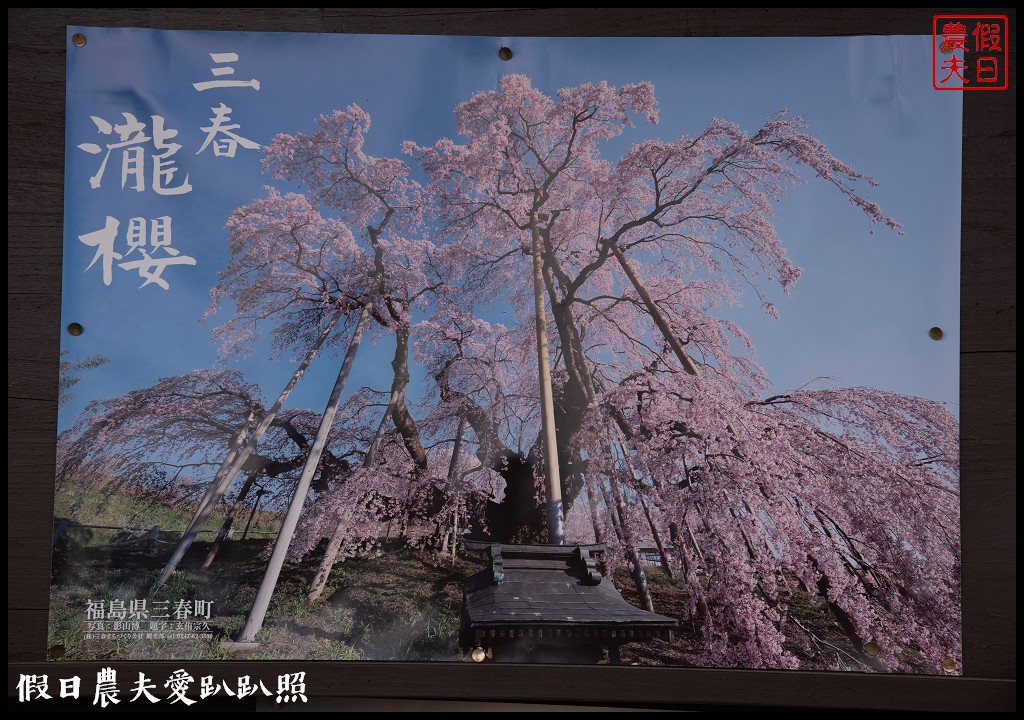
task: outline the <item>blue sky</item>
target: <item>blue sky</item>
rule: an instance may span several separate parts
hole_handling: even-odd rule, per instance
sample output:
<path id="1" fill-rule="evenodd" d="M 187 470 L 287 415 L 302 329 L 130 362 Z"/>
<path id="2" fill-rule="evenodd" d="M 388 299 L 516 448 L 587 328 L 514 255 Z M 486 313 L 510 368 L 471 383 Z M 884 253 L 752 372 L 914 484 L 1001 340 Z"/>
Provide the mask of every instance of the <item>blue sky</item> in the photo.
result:
<path id="1" fill-rule="evenodd" d="M 809 179 L 778 206 L 777 228 L 785 246 L 804 273 L 789 298 L 770 293 L 782 320 L 765 317 L 755 297 L 729 313 L 752 337 L 758 358 L 779 391 L 798 387 L 813 377 L 830 376 L 843 385 L 868 385 L 948 402 L 958 411 L 961 94 L 931 89 L 931 37 L 614 39 L 474 38 L 159 31 L 70 27 L 88 36 L 85 48 L 68 47 L 68 88 L 63 323 L 80 322 L 86 332 L 61 340 L 70 359 L 101 353 L 113 362 L 85 374 L 59 419 L 65 429 L 88 400 L 115 396 L 166 376 L 216 364 L 208 326 L 198 321 L 209 305 L 208 293 L 227 261 L 225 220 L 232 210 L 260 196 L 269 179 L 259 173 L 259 153 L 239 148 L 234 158 L 198 154 L 213 106 L 225 102 L 243 137 L 265 144 L 278 132 L 309 132 L 317 116 L 357 102 L 373 117 L 366 150 L 377 155 L 397 155 L 403 139 L 426 145 L 455 134 L 453 107 L 479 90 L 490 89 L 504 73 L 525 73 L 544 91 L 603 79 L 615 85 L 647 80 L 654 83 L 662 118 L 658 126 L 643 125 L 607 150 L 620 153 L 632 139 L 697 134 L 713 116 L 723 116 L 752 131 L 783 106 L 805 117 L 812 131 L 837 156 L 881 183 L 868 196 L 905 226 L 904 238 L 878 227 L 872 236 L 867 219 L 829 186 Z M 125 111 L 147 123 L 158 114 L 178 133 L 176 186 L 187 172 L 194 191 L 180 196 L 159 196 L 149 187 L 143 192 L 120 188 L 121 153 L 112 153 L 100 189 L 88 185 L 102 158 L 77 149 L 80 143 L 108 143 L 89 116 L 120 122 Z M 173 217 L 173 246 L 197 265 L 168 267 L 163 276 L 172 287 L 166 291 L 114 266 L 111 286 L 104 286 L 99 263 L 85 271 L 95 252 L 77 237 L 101 228 L 108 214 L 122 221 L 115 249 L 123 255 L 128 218 Z M 337 361 L 321 357 L 293 394 L 289 406 L 321 410 L 337 369 Z M 391 347 L 383 340 L 363 350 L 348 386 L 387 387 Z M 291 373 L 286 361 L 267 362 L 267 347 L 259 347 L 239 367 L 272 397 Z M 210 53 L 238 53 L 233 80 L 258 79 L 262 89 L 226 88 L 197 92 L 191 83 L 212 80 Z M 500 62 L 496 49 L 505 44 L 514 50 L 512 61 Z M 927 337 L 932 325 L 946 332 L 939 343 Z M 416 374 L 412 394 L 422 391 Z"/>

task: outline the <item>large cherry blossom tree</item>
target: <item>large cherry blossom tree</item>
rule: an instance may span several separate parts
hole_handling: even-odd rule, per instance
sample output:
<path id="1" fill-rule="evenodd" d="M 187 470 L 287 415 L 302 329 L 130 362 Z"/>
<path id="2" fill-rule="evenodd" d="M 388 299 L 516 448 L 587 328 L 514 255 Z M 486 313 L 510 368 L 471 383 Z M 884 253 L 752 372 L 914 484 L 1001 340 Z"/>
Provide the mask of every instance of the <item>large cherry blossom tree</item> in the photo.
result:
<path id="1" fill-rule="evenodd" d="M 588 84 L 546 95 L 523 76 L 509 76 L 455 108 L 458 139 L 400 148 L 418 164 L 364 152 L 370 117 L 356 105 L 320 118 L 314 133 L 278 136 L 266 150 L 265 167 L 277 185 L 230 216 L 230 262 L 214 292 L 214 311 L 229 317 L 214 333 L 229 359 L 269 328 L 274 352 L 294 356 L 298 364 L 276 403 L 265 409 L 249 389 L 218 404 L 209 498 L 217 499 L 274 427 L 299 446 L 290 505 L 242 639 L 255 639 L 284 561 L 326 546 L 307 597 L 320 598 L 335 562 L 376 546 L 391 520 L 432 528 L 418 537 L 455 541 L 461 524 L 478 537 L 504 542 L 545 541 L 544 479 L 549 473 L 539 400 L 531 237 L 537 235 L 552 366 L 556 449 L 570 541 L 608 543 L 607 567 L 625 561 L 644 607 L 654 607 L 638 547 L 652 541 L 678 582 L 702 642 L 701 664 L 753 667 L 798 667 L 788 635 L 801 631 L 792 609 L 797 596 L 820 595 L 844 631 L 859 668 L 936 671 L 960 653 L 958 422 L 941 403 L 873 388 L 843 388 L 820 382 L 774 395 L 747 336 L 722 310 L 750 297 L 776 318 L 772 296 L 788 293 L 800 275 L 773 227 L 773 207 L 802 179 L 830 184 L 872 225 L 901 231 L 867 196 L 874 181 L 831 155 L 798 118 L 782 112 L 750 132 L 716 117 L 700 133 L 622 143 L 637 121 L 659 121 L 653 86 Z M 284 408 L 288 395 L 322 346 L 347 349 L 324 413 L 302 415 L 301 444 L 280 424 L 296 417 Z M 364 331 L 394 342 L 390 388 L 342 393 Z M 204 424 L 175 435 L 183 453 L 210 455 Z M 77 453 L 85 459 L 111 429 L 98 420 L 81 431 Z M 423 402 L 408 399 L 412 362 L 429 378 Z M 146 451 L 127 445 L 122 457 L 144 461 Z"/>
<path id="2" fill-rule="evenodd" d="M 434 209 L 449 250 L 461 260 L 462 311 L 479 319 L 486 298 L 503 297 L 517 311 L 520 327 L 530 327 L 528 246 L 533 214 L 539 214 L 545 284 L 555 342 L 557 443 L 566 504 L 587 488 L 599 536 L 603 511 L 629 555 L 635 536 L 669 535 L 680 556 L 688 597 L 705 635 L 705 662 L 755 667 L 794 666 L 797 660 L 784 649 L 790 579 L 824 595 L 857 648 L 877 644 L 881 655 L 864 661 L 894 669 L 912 667 L 921 654 L 936 672 L 942 659 L 959 654 L 958 423 L 941 404 L 866 388 L 820 388 L 764 398 L 769 382 L 757 365 L 743 330 L 715 315 L 747 290 L 775 317 L 766 289 L 774 284 L 787 293 L 800 275 L 774 231 L 773 206 L 800 177 L 801 168 L 833 186 L 871 221 L 898 231 L 899 225 L 862 194 L 873 181 L 831 155 L 800 121 L 782 112 L 752 133 L 716 118 L 698 136 L 641 140 L 613 160 L 601 152 L 640 116 L 658 122 L 653 87 L 646 83 L 616 88 L 603 83 L 564 89 L 551 98 L 517 75 L 455 108 L 461 143 L 446 139 L 431 147 L 406 146 L 429 175 Z M 495 419 L 495 398 L 481 401 L 458 389 L 448 374 L 468 366 L 460 360 L 435 371 L 441 400 L 458 403 L 480 441 L 478 454 L 514 487 L 528 485 L 526 475 L 544 472 L 537 440 L 516 451 L 505 442 L 522 436 L 523 424 Z M 497 530 L 502 538 L 539 536 L 542 528 L 529 492 L 506 493 L 513 524 Z M 530 373 L 528 353 L 516 365 Z"/>

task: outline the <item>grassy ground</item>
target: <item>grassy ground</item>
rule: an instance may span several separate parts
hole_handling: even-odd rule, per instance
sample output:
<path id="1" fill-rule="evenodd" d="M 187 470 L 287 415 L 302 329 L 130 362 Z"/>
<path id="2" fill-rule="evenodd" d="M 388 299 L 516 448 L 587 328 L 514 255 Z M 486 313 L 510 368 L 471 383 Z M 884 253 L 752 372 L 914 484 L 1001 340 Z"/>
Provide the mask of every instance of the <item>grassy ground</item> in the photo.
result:
<path id="1" fill-rule="evenodd" d="M 112 547 L 79 544 L 70 539 L 56 548 L 51 603 L 50 646 L 63 648 L 63 660 L 91 660 L 113 658 L 192 659 L 227 659 L 219 644 L 238 634 L 263 574 L 268 540 L 252 540 L 227 542 L 210 572 L 200 573 L 196 567 L 209 545 L 198 541 L 179 571 L 163 589 L 150 590 L 167 554 L 151 555 L 137 543 Z M 316 568 L 315 560 L 285 566 L 260 638 L 260 647 L 244 656 L 253 659 L 403 660 L 466 661 L 465 654 L 457 647 L 463 580 L 483 566 L 482 558 L 461 555 L 453 567 L 449 559 L 392 545 L 386 545 L 376 556 L 349 559 L 334 569 L 321 601 L 311 606 L 305 599 L 305 589 Z M 213 601 L 212 640 L 84 640 L 86 601 L 136 598 L 156 600 L 200 599 Z M 846 639 L 825 605 L 810 595 L 796 597 L 794 619 L 787 628 L 787 647 L 809 668 L 860 668 Z M 676 639 L 623 646 L 622 659 L 625 664 L 694 666 L 701 651 L 700 638 L 688 616 L 684 591 L 655 567 L 647 570 L 656 611 L 682 620 Z M 626 600 L 639 606 L 633 585 L 624 571 L 614 579 Z"/>
<path id="2" fill-rule="evenodd" d="M 790 606 L 790 617 L 783 630 L 786 649 L 800 660 L 802 669 L 856 670 L 865 671 L 867 667 L 825 602 L 818 596 L 801 590 L 791 583 Z M 659 568 L 648 565 L 646 572 L 655 612 L 680 619 L 680 627 L 673 641 L 655 640 L 646 644 L 632 644 L 623 647 L 621 652 L 622 662 L 627 664 L 648 665 L 695 666 L 702 649 L 700 635 L 687 610 L 687 598 L 678 577 L 671 579 Z M 620 563 L 615 575 L 616 586 L 627 601 L 636 606 L 642 606 L 626 567 Z"/>
<path id="3" fill-rule="evenodd" d="M 210 544 L 198 540 L 167 586 L 154 590 L 152 586 L 176 538 L 167 534 L 154 549 L 139 541 L 146 533 L 91 530 L 72 524 L 54 548 L 49 640 L 52 657 L 68 660 L 137 659 L 227 659 L 219 644 L 238 635 L 262 578 L 270 543 L 264 536 L 226 542 L 209 573 L 197 570 Z M 419 552 L 391 543 L 372 556 L 353 558 L 335 567 L 321 601 L 312 605 L 305 600 L 305 588 L 315 572 L 317 552 L 301 563 L 284 566 L 257 648 L 244 654 L 248 659 L 419 660 L 467 661 L 457 644 L 463 580 L 483 566 L 483 557 L 461 555 L 455 564 L 430 552 Z M 210 640 L 85 639 L 88 601 L 147 599 L 149 601 L 205 600 L 213 602 Z M 821 598 L 793 589 L 792 618 L 785 629 L 787 647 L 807 669 L 864 669 L 839 626 Z M 183 528 L 194 510 L 187 504 L 168 507 L 157 498 L 137 493 L 104 494 L 96 491 L 77 496 L 58 496 L 58 517 L 70 517 L 85 525 Z M 658 641 L 623 646 L 621 660 L 629 665 L 697 665 L 702 641 L 688 614 L 685 590 L 656 567 L 646 570 L 656 611 L 681 620 L 674 642 Z M 622 565 L 613 580 L 628 602 L 640 606 L 633 584 Z M 273 529 L 278 519 L 273 513 L 260 513 L 253 527 Z M 222 518 L 213 518 L 208 526 L 218 528 Z"/>
<path id="4" fill-rule="evenodd" d="M 218 647 L 241 628 L 265 568 L 266 539 L 226 542 L 210 572 L 200 573 L 196 565 L 205 555 L 209 543 L 195 542 L 187 560 L 164 588 L 151 590 L 167 553 L 154 557 L 136 543 L 113 548 L 79 544 L 70 539 L 57 547 L 54 564 L 49 644 L 63 648 L 62 660 L 83 660 L 121 657 L 163 659 L 218 659 L 227 657 Z M 449 562 L 390 545 L 376 557 L 354 558 L 335 568 L 322 601 L 311 606 L 305 599 L 305 589 L 316 568 L 315 560 L 285 566 L 260 637 L 261 648 L 245 655 L 251 659 L 415 660 L 462 660 L 457 644 L 463 578 L 479 569 L 477 564 L 461 557 L 453 568 Z M 212 601 L 214 610 L 210 623 L 214 636 L 211 640 L 85 640 L 87 601 L 92 600 L 131 599 L 146 598 L 149 602 L 182 599 Z"/>
<path id="5" fill-rule="evenodd" d="M 55 496 L 55 519 L 70 519 L 74 524 L 107 526 L 152 528 L 157 525 L 166 530 L 184 529 L 191 520 L 198 503 L 192 500 L 169 499 L 165 494 L 124 486 L 118 488 L 109 482 L 98 487 L 82 490 L 70 484 L 58 490 Z M 250 532 L 275 532 L 280 523 L 278 513 L 259 510 L 254 516 Z M 201 529 L 215 531 L 219 529 L 230 506 L 225 503 L 220 503 Z M 116 531 L 93 529 L 89 538 L 95 542 L 110 539 Z M 243 529 L 252 507 L 244 507 L 234 523 L 239 531 Z"/>

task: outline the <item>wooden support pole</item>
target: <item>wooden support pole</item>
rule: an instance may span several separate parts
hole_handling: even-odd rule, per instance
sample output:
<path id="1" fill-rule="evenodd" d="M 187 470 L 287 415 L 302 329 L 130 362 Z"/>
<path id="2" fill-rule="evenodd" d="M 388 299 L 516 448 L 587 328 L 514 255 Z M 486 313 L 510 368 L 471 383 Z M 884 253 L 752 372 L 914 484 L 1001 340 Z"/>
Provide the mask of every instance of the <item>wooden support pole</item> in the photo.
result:
<path id="1" fill-rule="evenodd" d="M 543 263 L 540 244 L 539 217 L 537 211 L 533 211 L 530 218 L 532 233 L 532 256 L 540 394 L 546 470 L 548 539 L 551 545 L 564 545 L 564 519 L 562 506 L 560 472 L 559 468 L 548 343 L 544 296 Z"/>
<path id="2" fill-rule="evenodd" d="M 161 586 L 170 578 L 213 509 L 227 491 L 236 475 L 242 468 L 275 418 L 292 390 L 303 376 L 322 345 L 333 329 L 341 314 L 339 309 L 332 317 L 291 377 L 275 402 L 242 448 L 237 451 L 232 461 L 224 460 L 229 466 L 223 473 L 220 482 L 215 479 L 210 488 L 214 491 L 205 498 L 205 505 L 201 504 L 192 523 L 177 545 L 174 552 L 158 578 L 156 585 Z M 354 339 L 362 334 L 361 326 L 366 326 L 363 318 L 368 317 L 371 306 L 369 302 L 364 308 L 357 325 L 358 335 L 353 335 Z M 223 463 L 218 473 L 226 467 Z"/>
<path id="3" fill-rule="evenodd" d="M 362 309 L 326 407 L 324 411 L 312 446 L 275 543 L 272 554 L 248 617 L 239 637 L 240 643 L 252 643 L 261 629 L 303 507 L 313 477 L 316 471 L 334 421 L 344 388 L 372 310 L 372 301 L 368 301 Z"/>

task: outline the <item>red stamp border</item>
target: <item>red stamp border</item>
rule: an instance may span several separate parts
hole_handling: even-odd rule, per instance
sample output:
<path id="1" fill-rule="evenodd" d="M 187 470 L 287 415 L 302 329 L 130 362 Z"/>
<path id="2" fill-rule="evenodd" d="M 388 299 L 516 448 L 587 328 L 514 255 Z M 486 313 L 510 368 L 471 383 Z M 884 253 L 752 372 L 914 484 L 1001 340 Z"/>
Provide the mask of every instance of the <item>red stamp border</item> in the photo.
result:
<path id="1" fill-rule="evenodd" d="M 943 91 L 980 91 L 1007 90 L 1009 86 L 1008 79 L 1009 29 L 1009 23 L 1007 15 L 987 15 L 963 13 L 953 15 L 947 14 L 933 15 L 932 50 L 932 63 L 933 89 Z M 1003 20 L 1005 31 L 1005 40 L 1006 46 L 1003 67 L 1004 82 L 1002 86 L 996 87 L 991 86 L 987 87 L 976 86 L 972 87 L 939 87 L 936 83 L 937 75 L 936 71 L 937 53 L 937 31 L 939 19 L 999 19 Z"/>

